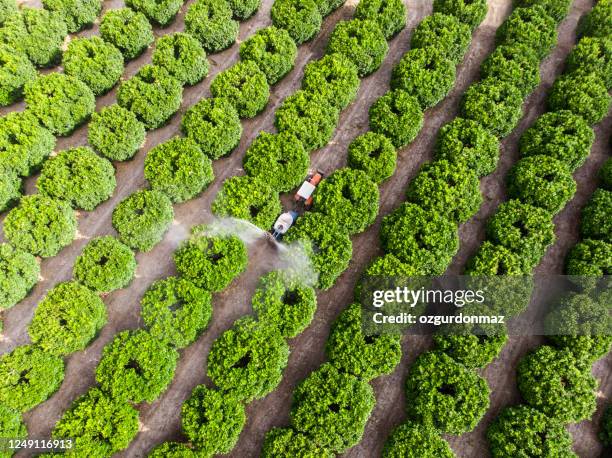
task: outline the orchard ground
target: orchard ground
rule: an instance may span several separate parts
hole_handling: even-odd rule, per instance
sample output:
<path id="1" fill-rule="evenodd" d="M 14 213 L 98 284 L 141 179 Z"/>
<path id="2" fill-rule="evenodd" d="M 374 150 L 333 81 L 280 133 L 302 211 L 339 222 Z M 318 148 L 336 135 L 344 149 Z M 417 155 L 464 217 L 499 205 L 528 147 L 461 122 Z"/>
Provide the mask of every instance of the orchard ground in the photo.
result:
<path id="1" fill-rule="evenodd" d="M 366 263 L 381 252 L 377 243 L 380 219 L 404 201 L 404 190 L 423 162 L 431 159 L 434 139 L 439 128 L 456 116 L 462 92 L 477 78 L 480 64 L 493 48 L 495 30 L 510 12 L 512 0 L 490 0 L 487 18 L 476 31 L 469 51 L 458 69 L 455 87 L 445 100 L 425 114 L 425 126 L 413 143 L 399 152 L 397 172 L 381 186 L 381 209 L 376 223 L 365 232 L 353 238 L 353 257 L 349 268 L 331 289 L 318 295 L 318 310 L 310 327 L 291 342 L 292 354 L 281 385 L 272 394 L 247 406 L 248 422 L 231 457 L 257 456 L 265 434 L 271 427 L 287 425 L 292 393 L 296 385 L 325 360 L 324 347 L 332 320 L 350 303 L 354 286 Z M 175 224 L 161 243 L 148 253 L 138 253 L 137 277 L 129 287 L 105 297 L 110 320 L 92 345 L 68 358 L 65 381 L 55 396 L 24 415 L 31 437 L 44 438 L 71 402 L 94 384 L 94 372 L 103 347 L 121 330 L 141 327 L 139 300 L 152 281 L 175 273 L 171 255 L 191 226 L 212 221 L 210 205 L 225 178 L 242 173 L 241 166 L 245 151 L 260 130 L 273 131 L 274 111 L 286 96 L 299 89 L 305 63 L 322 55 L 335 22 L 350 17 L 356 0 L 349 0 L 344 6 L 327 18 L 317 39 L 299 47 L 296 65 L 289 75 L 272 88 L 270 101 L 265 111 L 254 118 L 243 121 L 244 133 L 240 145 L 230 156 L 213 162 L 216 179 L 200 197 L 175 206 Z M 185 89 L 182 107 L 166 126 L 148 133 L 146 144 L 131 162 L 116 163 L 117 186 L 113 197 L 91 212 L 81 212 L 79 219 L 79 239 L 55 257 L 42 262 L 42 278 L 30 296 L 5 314 L 4 334 L 0 346 L 2 354 L 28 341 L 27 328 L 36 306 L 52 286 L 71 277 L 74 261 L 90 238 L 115 233 L 111 225 L 111 210 L 128 194 L 147 185 L 143 176 L 143 162 L 148 150 L 180 132 L 180 116 L 200 98 L 209 96 L 212 77 L 238 60 L 238 45 L 209 57 L 211 72 L 203 82 Z M 173 383 L 157 401 L 141 408 L 141 431 L 121 457 L 141 457 L 161 441 L 180 438 L 180 406 L 195 386 L 204 382 L 206 357 L 212 343 L 236 319 L 251 312 L 250 299 L 259 276 L 274 267 L 275 251 L 268 243 L 261 241 L 251 244 L 249 269 L 222 293 L 215 295 L 210 328 L 192 345 L 183 350 Z M 518 158 L 518 138 L 544 110 L 545 95 L 563 68 L 563 61 L 574 44 L 577 19 L 595 3 L 591 0 L 575 0 L 567 18 L 560 25 L 557 46 L 541 65 L 542 83 L 526 101 L 524 116 L 516 130 L 502 142 L 501 160 L 495 173 L 480 181 L 484 202 L 478 214 L 460 227 L 461 248 L 449 271 L 458 274 L 484 238 L 484 223 L 506 196 L 505 175 Z M 363 80 L 356 101 L 343 112 L 332 143 L 311 155 L 311 165 L 329 173 L 346 163 L 348 143 L 367 129 L 367 110 L 374 100 L 388 90 L 391 69 L 407 50 L 412 29 L 432 11 L 432 0 L 404 0 L 409 10 L 408 26 L 390 42 L 390 50 L 381 69 Z M 504 406 L 520 402 L 515 377 L 517 363 L 526 352 L 542 343 L 542 338 L 511 338 L 499 357 L 482 372 L 491 387 L 491 408 L 475 430 L 460 437 L 447 437 L 456 454 L 462 457 L 487 456 L 486 427 Z M 390 430 L 405 418 L 404 380 L 408 369 L 418 354 L 431 347 L 430 338 L 410 336 L 403 340 L 404 359 L 393 374 L 373 381 L 378 401 L 361 443 L 344 454 L 350 457 L 377 456 Z M 562 274 L 564 256 L 578 238 L 578 214 L 596 187 L 594 177 L 606 158 L 612 127 L 611 115 L 595 127 L 596 143 L 584 166 L 577 170 L 578 191 L 572 201 L 555 218 L 557 240 L 536 271 Z M 600 382 L 599 408 L 593 420 L 570 426 L 576 452 L 583 457 L 599 456 L 601 446 L 595 434 L 604 398 L 612 398 L 612 355 L 595 363 L 593 372 Z M 271 0 L 264 0 L 256 16 L 240 24 L 240 41 L 270 23 Z M 87 127 L 81 127 L 72 136 L 59 139 L 56 151 L 86 144 Z M 155 29 L 156 36 L 184 29 L 183 14 L 192 2 L 187 0 L 176 20 L 166 29 Z M 133 75 L 142 65 L 151 61 L 151 50 L 127 64 L 123 79 Z M 96 100 L 98 108 L 116 101 L 116 89 Z M 124 6 L 121 0 L 104 1 L 104 10 Z M 26 190 L 33 193 L 36 176 L 27 180 Z M 23 108 L 23 103 L 0 110 L 0 114 Z M 97 25 L 77 35 L 97 34 Z M 25 1 L 30 6 L 40 6 L 39 2 Z M 285 203 L 289 206 L 290 196 L 285 196 Z"/>

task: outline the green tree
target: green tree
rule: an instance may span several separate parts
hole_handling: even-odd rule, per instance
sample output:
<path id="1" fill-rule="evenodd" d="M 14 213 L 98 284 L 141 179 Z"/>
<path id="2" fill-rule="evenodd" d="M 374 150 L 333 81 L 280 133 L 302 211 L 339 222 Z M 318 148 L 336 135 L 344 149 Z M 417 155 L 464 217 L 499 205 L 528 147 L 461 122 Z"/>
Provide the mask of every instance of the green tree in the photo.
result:
<path id="1" fill-rule="evenodd" d="M 168 277 L 152 284 L 141 299 L 141 316 L 151 335 L 155 338 L 166 341 L 177 348 L 183 348 L 195 341 L 200 334 L 206 329 L 212 315 L 212 298 L 211 293 L 198 287 L 189 280 L 178 277 Z"/>
<path id="2" fill-rule="evenodd" d="M 58 356 L 64 356 L 83 349 L 94 339 L 105 324 L 107 319 L 106 308 L 100 297 L 86 287 L 75 281 L 69 281 L 57 285 L 49 291 L 44 299 L 38 304 L 31 323 L 28 328 L 29 335 L 33 343 L 39 346 L 45 351 Z"/>
<path id="3" fill-rule="evenodd" d="M 4 405 L 20 412 L 24 412 L 45 401 L 58 389 L 64 379 L 64 363 L 62 358 L 53 355 L 34 345 L 18 346 L 13 350 L 0 356 L 0 405 Z"/>
<path id="4" fill-rule="evenodd" d="M 96 380 L 100 383 L 102 390 L 108 393 L 115 399 L 122 402 L 131 401 L 135 403 L 154 401 L 167 388 L 173 377 L 179 353 L 165 342 L 154 337 L 146 331 L 142 330 L 120 332 L 111 342 L 104 347 L 101 359 L 96 370 Z"/>
<path id="5" fill-rule="evenodd" d="M 109 199 L 116 187 L 115 170 L 110 161 L 95 154 L 90 147 L 77 147 L 63 151 L 46 161 L 37 182 L 37 186 L 41 194 L 69 203 L 73 208 L 91 211 L 103 202 Z"/>
<path id="6" fill-rule="evenodd" d="M 114 45 L 122 52 L 126 60 L 134 59 L 144 52 L 147 47 L 153 43 L 154 37 L 152 27 L 144 14 L 135 11 L 129 8 L 122 8 L 118 9 L 109 9 L 103 16 L 100 25 L 100 34 L 103 40 Z"/>
<path id="7" fill-rule="evenodd" d="M 100 457 L 109 456 L 126 448 L 136 435 L 139 429 L 138 412 L 133 406 L 110 396 L 97 388 L 93 388 L 75 400 L 70 408 L 64 414 L 53 429 L 52 436 L 59 439 L 71 438 L 75 441 L 70 453 L 76 455 L 94 457 Z"/>
<path id="8" fill-rule="evenodd" d="M 131 249 L 112 236 L 104 236 L 91 239 L 77 258 L 74 265 L 73 272 L 75 278 L 84 285 L 96 292 L 107 293 L 127 286 L 134 278 L 136 267 L 135 254 Z"/>
<path id="9" fill-rule="evenodd" d="M 279 81 L 288 73 L 293 69 L 297 54 L 297 46 L 289 34 L 287 30 L 273 26 L 270 26 L 258 31 L 240 45 L 240 57 L 242 61 L 253 61 L 266 76 L 268 84 L 272 85 Z"/>
<path id="10" fill-rule="evenodd" d="M 154 190 L 139 190 L 124 199 L 115 207 L 112 217 L 112 224 L 119 234 L 119 240 L 135 250 L 148 251 L 161 241 L 165 233 L 169 229 L 174 217 L 172 203 L 166 195 Z"/>
<path id="11" fill-rule="evenodd" d="M 19 249 L 37 256 L 46 257 L 53 257 L 63 248 L 72 242 L 76 234 L 77 219 L 74 212 L 66 202 L 55 200 L 41 194 L 34 194 L 22 198 L 18 206 L 11 210 L 7 215 L 4 221 L 4 232 L 6 239 Z"/>
<path id="12" fill-rule="evenodd" d="M 42 125 L 54 134 L 61 136 L 67 136 L 82 124 L 88 121 L 95 108 L 95 97 L 92 91 L 86 84 L 74 77 L 60 73 L 54 72 L 39 77 L 25 86 L 25 100 L 27 109 L 38 118 Z"/>
<path id="13" fill-rule="evenodd" d="M 238 22 L 232 19 L 233 13 L 229 2 L 224 0 L 196 0 L 189 8 L 185 15 L 185 31 L 197 39 L 208 53 L 218 52 L 232 45 L 237 39 L 239 30 L 239 26 Z"/>
<path id="14" fill-rule="evenodd" d="M 216 292 L 224 289 L 239 275 L 246 270 L 248 258 L 245 244 L 236 236 L 213 236 L 202 234 L 194 234 L 191 238 L 182 244 L 174 254 L 174 260 L 177 270 L 181 276 L 192 281 L 195 285 L 212 292 Z"/>
<path id="15" fill-rule="evenodd" d="M 155 129 L 166 123 L 179 109 L 182 99 L 182 93 L 183 89 L 180 81 L 170 75 L 164 68 L 152 65 L 144 65 L 135 75 L 121 84 L 117 92 L 117 101 L 119 105 L 133 112 L 147 129 Z"/>
<path id="16" fill-rule="evenodd" d="M 101 111 L 93 114 L 88 127 L 88 141 L 94 150 L 107 159 L 114 161 L 123 161 L 131 159 L 143 145 L 145 140 L 146 132 L 144 124 L 139 121 L 134 113 L 116 104 L 112 104 L 101 109 Z"/>
<path id="17" fill-rule="evenodd" d="M 189 138 L 179 137 L 174 137 L 167 141 L 159 144 L 149 151 L 144 162 L 144 175 L 152 189 L 163 193 L 169 197 L 172 202 L 183 202 L 193 198 L 202 192 L 214 180 L 214 175 L 211 160 L 203 153 L 195 142 Z"/>

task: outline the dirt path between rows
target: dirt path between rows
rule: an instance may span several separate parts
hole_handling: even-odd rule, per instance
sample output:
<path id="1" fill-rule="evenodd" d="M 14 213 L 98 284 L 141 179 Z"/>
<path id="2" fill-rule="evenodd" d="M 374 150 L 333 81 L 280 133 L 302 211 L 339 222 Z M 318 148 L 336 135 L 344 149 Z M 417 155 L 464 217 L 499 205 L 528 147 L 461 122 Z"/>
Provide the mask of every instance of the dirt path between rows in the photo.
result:
<path id="1" fill-rule="evenodd" d="M 381 219 L 404 200 L 404 190 L 423 162 L 431 159 L 433 144 L 438 128 L 456 116 L 462 92 L 477 78 L 480 64 L 493 48 L 495 30 L 510 12 L 511 0 L 491 0 L 487 18 L 476 31 L 467 55 L 458 70 L 455 88 L 443 102 L 426 113 L 424 128 L 414 142 L 400 152 L 396 174 L 381 186 L 381 209 L 376 224 L 353 239 L 353 258 L 350 266 L 333 288 L 320 294 L 318 310 L 311 326 L 291 342 L 292 354 L 281 385 L 267 397 L 248 405 L 248 421 L 237 446 L 229 457 L 257 457 L 265 434 L 271 427 L 287 425 L 292 393 L 296 385 L 325 360 L 324 345 L 333 319 L 350 303 L 353 287 L 365 265 L 380 252 L 377 235 Z M 137 277 L 128 288 L 111 294 L 105 299 L 110 320 L 92 346 L 68 358 L 65 381 L 59 391 L 47 401 L 25 415 L 31 437 L 47 437 L 56 421 L 77 397 L 94 384 L 94 372 L 102 349 L 118 331 L 143 326 L 139 316 L 139 299 L 152 281 L 175 273 L 171 255 L 190 227 L 211 220 L 210 205 L 224 178 L 242 173 L 241 164 L 245 149 L 260 130 L 273 130 L 273 111 L 285 97 L 299 88 L 304 65 L 310 60 L 322 56 L 328 35 L 337 21 L 351 16 L 353 7 L 350 2 L 329 17 L 317 39 L 300 47 L 296 67 L 287 77 L 273 88 L 270 102 L 264 113 L 243 123 L 244 131 L 240 145 L 231 156 L 214 162 L 216 181 L 198 198 L 175 207 L 176 223 L 161 243 L 148 253 L 139 253 Z M 275 266 L 276 253 L 264 242 L 251 245 L 249 269 L 225 291 L 215 296 L 213 318 L 208 331 L 194 344 L 182 351 L 174 380 L 166 392 L 152 405 L 141 405 L 141 431 L 127 450 L 116 456 L 141 457 L 163 440 L 180 439 L 180 406 L 197 384 L 210 382 L 205 377 L 206 358 L 212 342 L 238 318 L 251 312 L 250 299 L 258 277 Z M 204 82 L 185 90 L 182 110 L 163 128 L 149 133 L 146 144 L 133 161 L 117 165 L 117 189 L 112 198 L 92 212 L 79 215 L 79 230 L 82 237 L 54 258 L 42 262 L 43 279 L 29 297 L 6 314 L 4 338 L 0 343 L 1 354 L 27 342 L 27 327 L 36 305 L 51 286 L 70 278 L 74 260 L 90 237 L 114 233 L 110 223 L 111 211 L 118 202 L 133 191 L 146 185 L 142 172 L 144 158 L 149 148 L 179 133 L 179 118 L 186 108 L 207 95 L 212 76 L 230 65 L 237 59 L 238 46 L 210 57 L 211 73 Z M 504 176 L 518 158 L 517 141 L 520 135 L 544 110 L 545 95 L 555 77 L 562 71 L 564 59 L 575 40 L 574 31 L 578 18 L 594 1 L 575 0 L 570 16 L 560 26 L 559 45 L 542 64 L 542 84 L 526 103 L 525 116 L 516 131 L 503 142 L 499 169 L 480 184 L 486 201 L 478 215 L 460 228 L 461 249 L 450 269 L 457 273 L 482 240 L 485 220 L 505 197 Z M 409 18 L 408 27 L 392 40 L 383 68 L 363 81 L 356 101 L 343 112 L 337 131 L 330 145 L 312 155 L 310 163 L 328 172 L 346 164 L 346 149 L 351 140 L 367 129 L 367 108 L 379 96 L 387 91 L 391 69 L 409 47 L 409 37 L 415 25 L 431 12 L 432 0 L 408 0 Z M 361 443 L 344 455 L 351 457 L 369 457 L 378 455 L 390 430 L 404 419 L 403 383 L 408 369 L 416 356 L 431 346 L 428 338 L 411 336 L 403 341 L 404 359 L 394 373 L 373 382 L 377 397 L 377 404 Z M 484 430 L 504 405 L 519 402 L 514 376 L 517 361 L 528 349 L 541 343 L 538 338 L 511 340 L 498 359 L 482 372 L 492 389 L 491 409 L 475 431 L 457 438 L 448 437 L 453 448 L 460 457 L 487 457 Z M 576 239 L 577 214 L 595 187 L 593 176 L 607 154 L 612 122 L 609 118 L 596 128 L 597 142 L 587 163 L 575 174 L 580 185 L 575 199 L 556 218 L 558 242 L 549 251 L 540 268 L 548 272 L 560 272 L 564 255 Z M 600 450 L 591 421 L 570 427 L 575 439 L 575 450 L 582 457 L 598 456 Z M 265 0 L 254 18 L 241 24 L 240 38 L 244 39 L 268 24 L 272 0 Z M 612 397 L 611 360 L 609 356 L 595 365 L 594 373 L 602 378 L 601 393 L 608 398 Z M 86 128 L 81 128 L 73 136 L 60 140 L 59 149 L 86 143 Z M 150 61 L 151 50 L 127 66 L 126 75 L 131 75 L 144 63 Z M 183 29 L 182 12 L 175 22 L 161 33 Z M 114 91 L 98 100 L 99 107 L 115 101 Z M 123 3 L 113 0 L 105 2 L 105 8 Z M 33 190 L 35 180 L 29 179 L 28 189 Z"/>

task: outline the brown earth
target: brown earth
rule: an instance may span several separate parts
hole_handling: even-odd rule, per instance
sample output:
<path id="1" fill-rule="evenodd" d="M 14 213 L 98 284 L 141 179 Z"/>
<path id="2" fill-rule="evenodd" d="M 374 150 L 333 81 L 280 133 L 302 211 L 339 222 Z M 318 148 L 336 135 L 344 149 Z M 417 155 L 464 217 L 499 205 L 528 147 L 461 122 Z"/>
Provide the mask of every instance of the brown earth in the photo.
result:
<path id="1" fill-rule="evenodd" d="M 511 0 L 491 0 L 487 18 L 476 31 L 468 54 L 459 68 L 455 88 L 443 102 L 426 113 L 424 128 L 412 145 L 400 151 L 396 174 L 381 186 L 381 210 L 377 223 L 353 239 L 353 258 L 350 266 L 331 290 L 319 294 L 319 307 L 311 327 L 291 341 L 292 353 L 281 385 L 267 397 L 248 405 L 248 422 L 231 457 L 257 457 L 265 432 L 274 426 L 287 425 L 292 392 L 296 385 L 325 360 L 324 347 L 331 322 L 351 300 L 353 286 L 366 263 L 380 252 L 377 241 L 380 219 L 403 201 L 405 188 L 423 162 L 430 159 L 437 130 L 457 114 L 461 93 L 477 78 L 480 63 L 493 48 L 495 30 L 510 12 Z M 137 277 L 129 288 L 112 293 L 105 298 L 110 320 L 99 336 L 87 349 L 68 357 L 65 380 L 59 391 L 46 402 L 24 415 L 31 437 L 46 438 L 55 423 L 73 400 L 94 384 L 94 373 L 102 348 L 121 330 L 140 327 L 139 299 L 152 281 L 175 273 L 171 258 L 172 252 L 191 226 L 211 221 L 210 205 L 224 178 L 242 173 L 241 162 L 246 148 L 260 130 L 273 130 L 273 111 L 286 96 L 299 88 L 304 64 L 322 55 L 329 34 L 338 20 L 350 17 L 355 3 L 350 1 L 327 19 L 317 39 L 300 47 L 295 70 L 273 88 L 269 106 L 264 113 L 243 123 L 244 133 L 240 145 L 230 157 L 215 161 L 216 180 L 199 198 L 175 207 L 175 224 L 163 242 L 147 253 L 139 253 Z M 128 449 L 116 456 L 141 457 L 163 440 L 180 439 L 180 406 L 197 384 L 209 382 L 204 374 L 207 354 L 213 341 L 239 317 L 251 312 L 249 300 L 259 276 L 275 265 L 276 255 L 266 243 L 254 243 L 250 248 L 249 269 L 225 291 L 215 296 L 213 317 L 209 330 L 194 344 L 182 351 L 174 382 L 154 404 L 140 406 L 141 431 Z M 131 162 L 116 164 L 118 186 L 112 198 L 93 211 L 79 215 L 80 238 L 54 258 L 43 261 L 41 280 L 30 296 L 5 314 L 5 327 L 0 346 L 1 353 L 28 342 L 27 328 L 37 304 L 50 287 L 70 278 L 74 260 L 90 237 L 115 233 L 109 221 L 113 207 L 133 191 L 146 185 L 142 172 L 144 156 L 151 147 L 179 133 L 180 117 L 187 107 L 209 94 L 209 84 L 215 74 L 231 65 L 237 58 L 238 46 L 210 57 L 211 73 L 205 81 L 185 90 L 182 108 L 169 124 L 148 134 L 146 145 Z M 460 228 L 461 248 L 449 271 L 458 273 L 482 240 L 485 220 L 505 198 L 504 177 L 518 157 L 517 141 L 521 133 L 545 110 L 545 96 L 555 78 L 563 69 L 563 61 L 574 43 L 577 20 L 595 2 L 587 0 L 575 0 L 570 16 L 560 25 L 558 45 L 541 66 L 542 83 L 526 102 L 525 116 L 515 131 L 502 142 L 501 160 L 497 171 L 482 181 L 481 188 L 486 199 L 478 215 Z M 391 68 L 408 48 L 411 31 L 431 10 L 432 0 L 405 0 L 409 11 L 408 27 L 391 41 L 389 53 L 381 70 L 363 80 L 356 102 L 344 111 L 331 145 L 312 154 L 311 164 L 328 172 L 346 164 L 346 146 L 354 137 L 367 130 L 367 107 L 387 90 Z M 378 403 L 361 442 L 344 455 L 353 457 L 378 456 L 387 434 L 404 419 L 403 381 L 414 358 L 431 345 L 427 338 L 410 336 L 403 341 L 404 359 L 394 373 L 373 381 Z M 514 378 L 517 361 L 531 348 L 542 343 L 540 338 L 512 338 L 498 359 L 482 371 L 491 388 L 491 408 L 476 430 L 463 436 L 448 438 L 455 452 L 462 457 L 488 456 L 484 430 L 503 406 L 520 402 Z M 558 241 L 548 252 L 539 269 L 544 272 L 561 273 L 564 255 L 577 239 L 577 220 L 580 210 L 596 186 L 595 174 L 608 154 L 612 120 L 610 116 L 596 129 L 597 140 L 589 159 L 576 173 L 579 186 L 575 198 L 555 219 Z M 569 427 L 575 439 L 575 451 L 582 457 L 594 457 L 601 453 L 594 422 L 586 421 Z M 270 23 L 269 14 L 272 0 L 264 0 L 259 12 L 240 26 L 241 40 Z M 594 366 L 593 373 L 601 380 L 600 404 L 612 396 L 611 359 L 609 355 Z M 58 141 L 58 149 L 86 144 L 86 128 L 81 128 L 71 136 Z M 150 61 L 150 51 L 128 65 L 124 77 L 132 76 L 141 65 Z M 182 14 L 169 28 L 155 31 L 157 35 L 183 29 Z M 98 100 L 98 106 L 108 105 L 116 99 L 113 91 Z M 111 0 L 104 3 L 106 9 L 119 6 L 123 2 Z M 34 190 L 34 178 L 26 185 L 30 193 Z M 82 34 L 96 33 L 95 28 Z"/>

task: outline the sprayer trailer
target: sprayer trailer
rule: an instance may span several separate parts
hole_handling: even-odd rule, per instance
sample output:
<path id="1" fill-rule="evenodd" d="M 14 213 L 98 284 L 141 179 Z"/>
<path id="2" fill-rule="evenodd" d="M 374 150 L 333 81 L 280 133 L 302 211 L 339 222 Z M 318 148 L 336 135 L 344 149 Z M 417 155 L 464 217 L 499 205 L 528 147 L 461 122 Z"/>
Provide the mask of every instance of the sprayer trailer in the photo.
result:
<path id="1" fill-rule="evenodd" d="M 295 194 L 294 198 L 296 202 L 303 202 L 305 209 L 309 209 L 311 207 L 313 200 L 312 196 L 318 184 L 320 183 L 324 176 L 322 172 L 317 170 L 311 170 L 308 175 L 306 179 Z"/>

